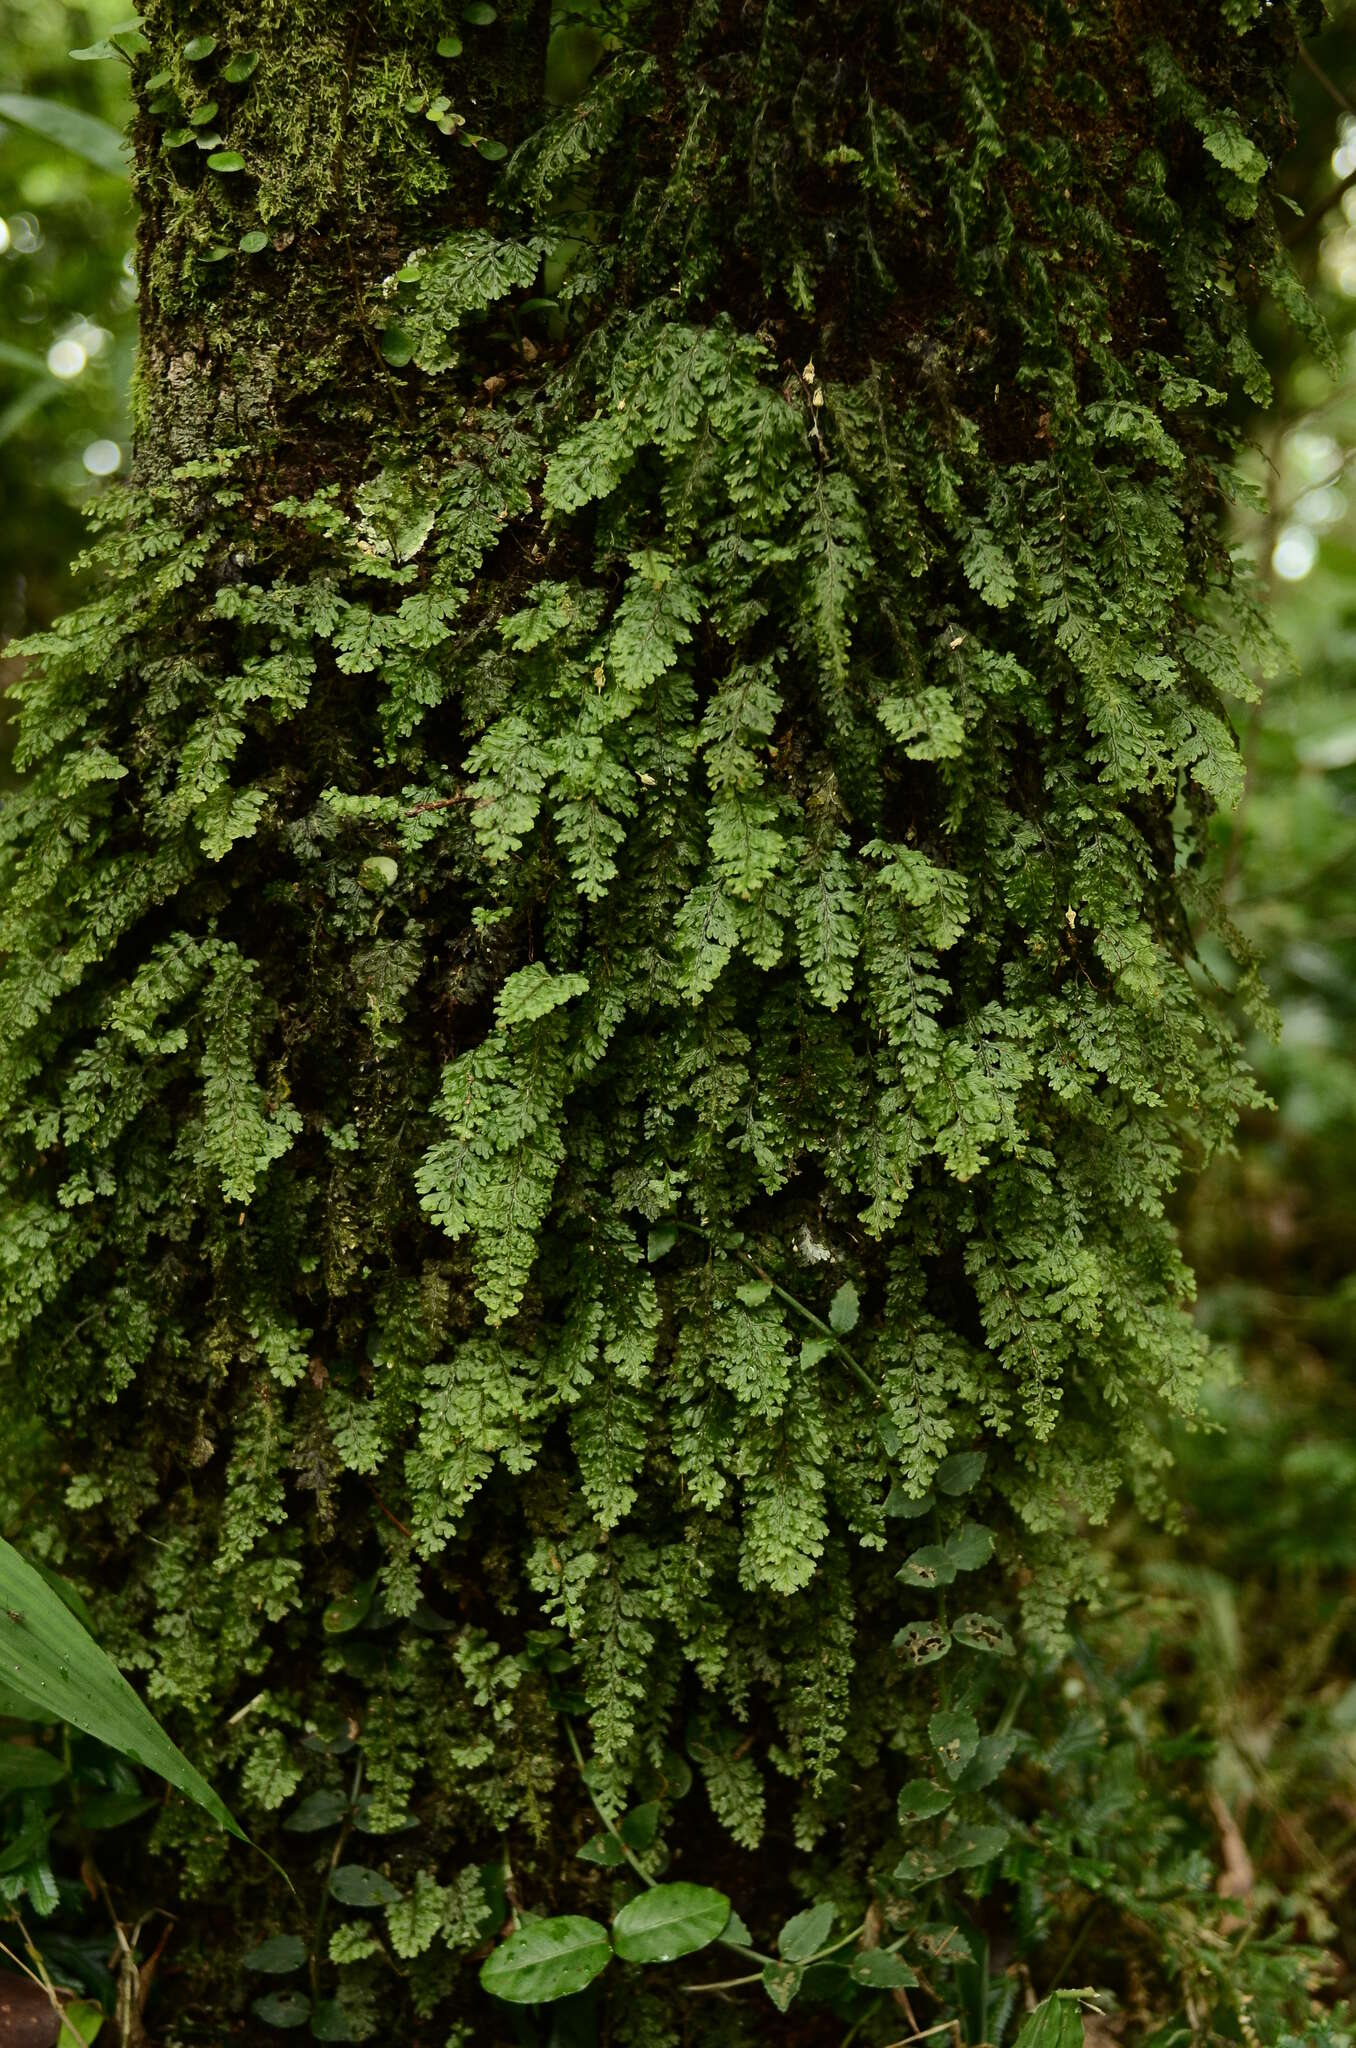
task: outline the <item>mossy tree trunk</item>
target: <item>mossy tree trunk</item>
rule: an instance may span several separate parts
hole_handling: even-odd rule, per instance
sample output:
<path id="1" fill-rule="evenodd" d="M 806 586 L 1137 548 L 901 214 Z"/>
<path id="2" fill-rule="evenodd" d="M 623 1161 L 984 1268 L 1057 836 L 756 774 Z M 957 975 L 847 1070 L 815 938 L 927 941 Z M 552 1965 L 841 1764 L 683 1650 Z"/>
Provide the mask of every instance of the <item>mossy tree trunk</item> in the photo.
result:
<path id="1" fill-rule="evenodd" d="M 1292 33 L 1280 7 L 845 0 L 587 9 L 552 28 L 547 5 L 222 8 L 155 1 L 137 74 L 143 328 L 136 480 L 103 510 L 99 595 L 38 645 L 25 705 L 28 784 L 6 827 L 4 1340 L 14 1398 L 40 1402 L 71 1465 L 113 1640 L 257 1832 L 303 1797 L 337 1829 L 362 1755 L 364 1862 L 390 1875 L 396 1979 L 355 1922 L 311 1962 L 317 1997 L 341 1987 L 352 2025 L 411 2040 L 415 2006 L 499 2039 L 466 1965 L 511 1908 L 606 1911 L 616 1876 L 573 1855 L 595 1826 L 563 1729 L 574 1720 L 604 1809 L 645 1802 L 680 1875 L 728 1882 L 761 1943 L 807 1891 L 910 1918 L 896 1794 L 934 1764 L 927 1723 L 940 1701 L 997 1725 L 1018 1655 L 1049 1658 L 1096 1565 L 1070 1524 L 1158 1486 L 1160 1418 L 1194 1408 L 1203 1360 L 1164 1203 L 1180 1171 L 1225 1136 L 1248 1086 L 1195 963 L 1203 843 L 1238 768 L 1222 698 L 1247 690 L 1236 642 L 1255 627 L 1225 549 L 1230 394 L 1265 384 L 1244 323 L 1262 286 L 1294 300 L 1261 178 L 1284 142 L 1277 85 Z M 201 1899 L 194 1996 L 220 2030 L 240 2004 L 238 1955 L 293 1909 L 174 1808 L 156 1826 Z M 655 1991 L 631 1988 L 606 2039 L 667 2039 Z M 304 1890 L 324 1887 L 301 1835 L 269 1834 Z M 1001 1744 L 960 1819 L 991 1826 Z M 766 2039 L 756 2005 L 700 2039 Z"/>

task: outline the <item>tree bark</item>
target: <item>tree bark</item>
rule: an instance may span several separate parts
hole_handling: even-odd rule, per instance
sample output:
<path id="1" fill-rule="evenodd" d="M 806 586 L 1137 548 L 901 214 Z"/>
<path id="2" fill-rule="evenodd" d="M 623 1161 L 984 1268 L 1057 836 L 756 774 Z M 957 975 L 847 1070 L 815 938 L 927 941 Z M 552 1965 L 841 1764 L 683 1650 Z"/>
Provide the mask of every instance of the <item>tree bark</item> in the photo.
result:
<path id="1" fill-rule="evenodd" d="M 808 1889 L 907 1922 L 919 1878 L 894 1825 L 902 1781 L 935 1767 L 928 1719 L 949 1697 L 991 1728 L 1015 1647 L 1048 1658 L 1065 1646 L 1064 1613 L 1098 1576 L 1073 1528 L 1157 1491 L 1164 1413 L 1193 1411 L 1204 1360 L 1164 1202 L 1249 1097 L 1239 1058 L 1194 966 L 1208 817 L 1236 772 L 1224 698 L 1253 622 L 1226 553 L 1227 398 L 1259 392 L 1245 309 L 1286 284 L 1263 184 L 1293 29 L 1276 9 L 846 0 L 589 9 L 552 26 L 536 0 L 453 18 L 417 3 L 222 8 L 153 0 L 136 125 L 143 335 L 135 481 L 100 555 L 105 593 L 50 637 L 27 689 L 28 790 L 9 828 L 6 1035 L 5 1373 L 39 1402 L 72 1466 L 112 1639 L 257 1833 L 294 1869 L 306 1914 L 170 1807 L 156 1843 L 181 1862 L 183 1995 L 222 2037 L 245 2018 L 239 1958 L 263 1934 L 306 1921 L 324 1893 L 304 1837 L 271 1817 L 331 1794 L 333 1847 L 362 1755 L 367 1800 L 346 1859 L 393 1882 L 394 1979 L 352 1930 L 307 1965 L 367 2038 L 500 2039 L 498 2009 L 475 1989 L 475 1961 L 514 1911 L 586 1911 L 606 1920 L 616 1880 L 574 1853 L 597 1828 L 563 1722 L 579 1724 L 608 1814 L 654 1802 L 674 1875 L 722 1883 L 766 1945 Z M 641 2040 L 674 1974 L 631 1995 L 623 1986 L 609 2041 Z"/>

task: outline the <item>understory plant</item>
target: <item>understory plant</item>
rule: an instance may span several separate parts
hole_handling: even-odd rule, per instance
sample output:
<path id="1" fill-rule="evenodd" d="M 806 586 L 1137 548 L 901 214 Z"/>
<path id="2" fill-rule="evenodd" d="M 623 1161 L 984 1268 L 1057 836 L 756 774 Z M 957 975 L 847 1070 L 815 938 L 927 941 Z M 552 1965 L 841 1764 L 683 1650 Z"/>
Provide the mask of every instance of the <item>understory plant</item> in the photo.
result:
<path id="1" fill-rule="evenodd" d="M 142 306 L 135 475 L 99 506 L 87 604 L 26 645 L 19 789 L 0 822 L 0 1340 L 6 1396 L 45 1417 L 110 1645 L 296 1891 L 168 1804 L 145 1848 L 175 1860 L 185 1893 L 166 2019 L 181 2042 L 308 2028 L 314 2039 L 635 2044 L 953 2040 L 1069 2048 L 1085 2002 L 1158 2042 L 1321 2038 L 1305 1948 L 1235 1917 L 1214 1890 L 1216 1844 L 1165 1730 L 1082 1630 L 1104 1577 L 1088 1533 L 1123 1498 L 1161 1508 L 1164 1418 L 1196 1416 L 1208 1357 L 1166 1203 L 1257 1098 L 1199 948 L 1205 932 L 1251 970 L 1205 879 L 1205 833 L 1241 780 L 1228 706 L 1253 692 L 1267 632 L 1226 536 L 1240 407 L 1268 390 L 1247 319 L 1263 296 L 1310 321 L 1269 197 L 1297 12 L 1244 0 L 1167 13 L 1143 0 L 606 5 L 152 5 L 106 56 L 131 65 Z"/>

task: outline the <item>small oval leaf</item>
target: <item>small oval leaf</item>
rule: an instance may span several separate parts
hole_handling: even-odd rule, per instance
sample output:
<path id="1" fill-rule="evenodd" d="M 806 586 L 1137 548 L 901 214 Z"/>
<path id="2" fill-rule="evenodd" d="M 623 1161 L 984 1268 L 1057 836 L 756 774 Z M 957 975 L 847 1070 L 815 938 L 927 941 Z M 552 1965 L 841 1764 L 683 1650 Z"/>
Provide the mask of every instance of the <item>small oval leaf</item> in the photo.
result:
<path id="1" fill-rule="evenodd" d="M 805 1963 L 824 1946 L 833 1928 L 836 1912 L 832 1904 L 825 1900 L 794 1916 L 782 1928 L 778 1936 L 778 1950 L 788 1962 Z"/>
<path id="2" fill-rule="evenodd" d="M 977 1483 L 986 1465 L 986 1454 L 981 1451 L 953 1453 L 942 1462 L 934 1475 L 934 1482 L 937 1488 L 948 1495 L 958 1496 L 970 1491 Z"/>
<path id="3" fill-rule="evenodd" d="M 330 1880 L 330 1892 L 342 1904 L 360 1907 L 370 1907 L 395 1904 L 401 1896 L 397 1888 L 379 1871 L 356 1864 L 345 1864 L 335 1869 Z"/>
<path id="4" fill-rule="evenodd" d="M 244 1967 L 249 1970 L 269 1974 L 284 1974 L 300 1967 L 305 1962 L 307 1954 L 306 1943 L 297 1935 L 278 1935 L 265 1940 L 244 1957 Z"/>
<path id="5" fill-rule="evenodd" d="M 245 169 L 244 159 L 238 152 L 230 150 L 214 151 L 207 159 L 208 167 L 219 173 L 233 173 Z"/>
<path id="6" fill-rule="evenodd" d="M 189 61 L 196 62 L 201 61 L 212 54 L 217 47 L 217 38 L 210 34 L 200 34 L 188 40 L 184 46 L 184 55 Z"/>
<path id="7" fill-rule="evenodd" d="M 898 1816 L 902 1825 L 907 1825 L 917 1820 L 932 1817 L 950 1806 L 953 1794 L 945 1788 L 927 1779 L 915 1779 L 904 1785 L 898 1797 Z"/>
<path id="8" fill-rule="evenodd" d="M 845 1336 L 855 1328 L 859 1318 L 859 1299 L 856 1287 L 850 1281 L 844 1283 L 836 1292 L 830 1305 L 829 1316 L 830 1327 L 838 1335 Z"/>
<path id="9" fill-rule="evenodd" d="M 292 1990 L 270 1994 L 253 2001 L 251 2012 L 267 2025 L 281 2029 L 294 2029 L 305 2025 L 311 2014 L 311 2001 L 305 1994 Z"/>

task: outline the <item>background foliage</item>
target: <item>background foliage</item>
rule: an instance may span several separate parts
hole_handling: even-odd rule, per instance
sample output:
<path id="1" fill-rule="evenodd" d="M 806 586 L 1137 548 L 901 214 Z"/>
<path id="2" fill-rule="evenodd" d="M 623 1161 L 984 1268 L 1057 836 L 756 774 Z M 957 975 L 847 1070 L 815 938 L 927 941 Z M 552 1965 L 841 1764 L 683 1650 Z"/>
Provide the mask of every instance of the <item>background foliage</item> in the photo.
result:
<path id="1" fill-rule="evenodd" d="M 1122 2013 L 1105 2031 L 1129 2040 L 1340 2038 L 1353 1935 L 1345 1902 L 1356 1784 L 1349 1529 L 1356 1492 L 1356 1422 L 1349 1403 L 1351 1228 L 1344 1178 L 1356 1114 L 1351 1032 L 1356 946 L 1350 911 L 1356 712 L 1350 679 L 1352 545 L 1344 486 L 1356 409 L 1287 328 L 1265 319 L 1257 336 L 1279 380 L 1277 405 L 1255 425 L 1264 509 L 1239 530 L 1265 568 L 1297 660 L 1240 719 L 1254 778 L 1240 814 L 1211 832 L 1229 907 L 1260 953 L 1287 1030 L 1278 1049 L 1259 1037 L 1253 1052 L 1279 1111 L 1250 1118 L 1241 1156 L 1214 1167 L 1193 1196 L 1186 1223 L 1205 1281 L 1201 1321 L 1244 1361 L 1240 1385 L 1211 1387 L 1209 1405 L 1227 1429 L 1175 1442 L 1185 1533 L 1170 1544 L 1129 1523 L 1113 1531 L 1102 1611 L 995 1706 L 987 1743 L 1019 1731 L 999 1820 L 1017 1835 L 1001 1900 L 967 1894 L 964 1868 L 935 1892 L 936 2008 L 957 2015 L 966 2041 L 1009 2039 L 1029 1981 L 1102 1984 Z M 435 1945 L 475 1955 L 505 1916 L 502 1863 L 383 1875 L 380 1841 L 353 1849 L 394 1817 L 367 1789 L 401 1744 L 397 1725 L 353 1730 L 339 1713 L 332 1724 L 288 1731 L 283 1715 L 253 1749 L 247 1785 L 268 1806 L 302 1792 L 288 1823 L 299 1842 L 316 1841 L 321 1927 L 240 1926 L 241 1982 L 277 1978 L 277 1992 L 253 1990 L 274 2025 L 301 2010 L 289 1988 L 310 1970 L 319 2039 L 364 2031 L 388 1959 L 439 1995 Z M 4 265 L 4 342 L 34 358 L 93 323 L 114 336 L 68 381 L 12 361 L 16 489 L 4 501 L 23 522 L 4 560 L 25 565 L 8 598 L 15 622 L 42 623 L 59 605 L 56 565 L 70 550 L 69 506 L 88 490 L 82 450 L 102 439 L 127 445 L 118 410 L 125 204 L 121 188 L 8 130 L 3 171 L 38 222 L 32 256 L 48 261 L 40 292 L 14 255 Z M 19 18 L 24 91 L 54 91 L 116 117 L 117 65 L 69 66 L 61 52 L 107 26 L 38 6 Z M 677 1797 L 695 1760 L 737 1834 L 753 1796 L 745 1757 L 696 1730 L 687 1758 L 659 1759 L 626 1848 L 647 1854 L 645 1808 Z M 1335 97 L 1308 71 L 1298 74 L 1301 144 L 1281 176 L 1304 216 L 1344 174 L 1331 160 L 1346 140 Z M 339 1590 L 326 1616 L 337 1689 L 377 1668 L 393 1614 L 385 1588 L 362 1577 Z M 1344 350 L 1350 322 L 1345 216 L 1338 208 L 1295 243 Z M 15 1432 L 10 1532 L 59 1557 L 67 1521 L 54 1490 L 33 1491 L 30 1444 Z M 507 1723 L 516 1668 L 471 1643 L 461 1651 L 464 1677 Z M 130 1894 L 174 1896 L 138 1846 L 109 1852 Z M 580 1783 L 581 1846 L 604 1872 L 621 1858 Z M 1356 71 L 1342 21 L 1313 50 L 1339 92 Z M 551 1037 L 550 991 L 521 982 L 516 1023 Z M 853 1337 L 854 1304 L 830 1290 L 815 1310 L 844 1342 Z M 314 1981 L 318 1950 L 347 1972 L 347 2006 Z M 525 1668 L 549 1674 L 562 1646 L 549 1631 L 525 1647 Z M 657 2041 L 674 2022 L 638 1990 L 636 2026 Z M 502 1240 L 489 1285 L 516 1286 L 513 1242 Z M 839 2035 L 857 2026 L 849 1987 L 825 1980 L 821 1995 L 844 2006 Z M 549 2038 L 591 2040 L 591 2011 L 579 2008 Z M 553 1704 L 578 1711 L 563 1671 Z M 1334 2031 L 1308 2012 L 1315 1986 Z M 768 1306 L 748 1275 L 751 1317 Z M 401 334 L 420 348 L 417 307 Z M 494 1242 L 499 1220 L 488 1210 L 479 1227 Z M 295 1944 L 263 1954 L 253 1936 Z M 174 2022 L 195 2039 L 193 2013 Z"/>

